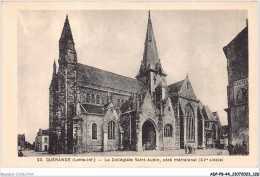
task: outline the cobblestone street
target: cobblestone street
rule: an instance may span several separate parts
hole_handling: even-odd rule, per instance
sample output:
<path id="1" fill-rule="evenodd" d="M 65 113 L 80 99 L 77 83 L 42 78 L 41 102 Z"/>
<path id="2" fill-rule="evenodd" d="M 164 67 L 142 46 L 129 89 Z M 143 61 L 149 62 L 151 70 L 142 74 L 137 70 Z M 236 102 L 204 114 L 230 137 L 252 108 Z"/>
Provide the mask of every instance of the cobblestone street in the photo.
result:
<path id="1" fill-rule="evenodd" d="M 22 151 L 23 153 L 26 157 L 41 156 L 213 156 L 217 155 L 222 156 L 227 156 L 229 155 L 227 150 L 219 149 L 205 149 L 203 150 L 199 149 L 201 150 L 196 150 L 196 153 L 192 154 L 185 154 L 185 151 L 183 150 L 178 150 L 158 151 L 145 151 L 141 152 L 131 151 L 121 151 L 101 152 L 95 152 L 80 154 L 49 154 L 46 152 L 36 152 L 32 150 L 28 151 Z"/>

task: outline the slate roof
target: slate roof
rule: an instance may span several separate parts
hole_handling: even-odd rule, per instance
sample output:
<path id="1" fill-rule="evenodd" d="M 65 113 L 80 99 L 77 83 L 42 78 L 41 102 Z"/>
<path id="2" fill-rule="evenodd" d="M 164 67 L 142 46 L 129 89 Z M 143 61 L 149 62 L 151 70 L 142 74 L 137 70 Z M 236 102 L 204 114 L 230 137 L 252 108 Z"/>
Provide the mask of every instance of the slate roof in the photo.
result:
<path id="1" fill-rule="evenodd" d="M 229 126 L 227 125 L 222 126 L 220 127 L 223 132 L 224 133 L 228 133 L 229 131 Z"/>
<path id="2" fill-rule="evenodd" d="M 203 106 L 202 113 L 206 121 L 208 120 L 209 121 L 216 121 L 214 116 L 210 110 L 208 106 Z"/>
<path id="3" fill-rule="evenodd" d="M 91 84 L 110 88 L 114 89 L 128 92 L 133 93 L 142 93 L 142 91 L 146 89 L 145 88 L 143 84 L 139 81 L 135 79 L 123 76 L 110 72 L 96 68 L 78 63 L 77 65 L 78 71 L 78 83 L 81 84 Z"/>
<path id="4" fill-rule="evenodd" d="M 49 135 L 49 129 L 45 130 L 42 130 L 42 135 Z"/>
<path id="5" fill-rule="evenodd" d="M 103 114 L 103 109 L 101 105 L 86 104 L 82 104 L 82 107 L 85 109 L 82 109 L 82 112 L 85 112 L 86 109 L 87 113 L 102 114 Z"/>
<path id="6" fill-rule="evenodd" d="M 183 84 L 184 82 L 184 80 L 182 80 L 180 81 L 167 86 L 167 89 L 168 93 L 174 92 L 178 92 Z"/>
<path id="7" fill-rule="evenodd" d="M 240 49 L 246 47 L 242 44 L 246 42 L 244 41 L 248 41 L 248 26 L 247 26 L 238 34 L 237 35 L 228 45 L 224 47 L 224 51 L 225 51 L 232 47 L 234 48 L 234 50 L 238 52 L 242 50 Z"/>

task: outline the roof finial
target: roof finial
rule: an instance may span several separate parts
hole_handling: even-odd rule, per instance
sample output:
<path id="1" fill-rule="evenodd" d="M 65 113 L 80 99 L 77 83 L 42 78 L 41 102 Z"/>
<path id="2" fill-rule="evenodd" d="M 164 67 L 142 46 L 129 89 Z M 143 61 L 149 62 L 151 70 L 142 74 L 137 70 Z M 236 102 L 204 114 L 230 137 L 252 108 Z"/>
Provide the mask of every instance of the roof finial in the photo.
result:
<path id="1" fill-rule="evenodd" d="M 54 57 L 54 61 L 53 65 L 56 69 L 56 62 Z"/>
<path id="2" fill-rule="evenodd" d="M 66 20 L 68 20 L 68 14 L 66 14 Z"/>
<path id="3" fill-rule="evenodd" d="M 149 18 L 150 16 L 150 9 L 148 12 Z"/>

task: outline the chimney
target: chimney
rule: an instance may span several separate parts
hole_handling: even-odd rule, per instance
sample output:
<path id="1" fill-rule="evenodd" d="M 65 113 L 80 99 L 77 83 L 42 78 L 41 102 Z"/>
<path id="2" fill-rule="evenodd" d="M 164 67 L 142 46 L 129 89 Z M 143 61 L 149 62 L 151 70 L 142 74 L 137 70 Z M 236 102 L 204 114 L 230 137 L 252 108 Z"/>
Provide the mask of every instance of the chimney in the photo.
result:
<path id="1" fill-rule="evenodd" d="M 42 129 L 39 129 L 39 135 L 42 135 Z"/>

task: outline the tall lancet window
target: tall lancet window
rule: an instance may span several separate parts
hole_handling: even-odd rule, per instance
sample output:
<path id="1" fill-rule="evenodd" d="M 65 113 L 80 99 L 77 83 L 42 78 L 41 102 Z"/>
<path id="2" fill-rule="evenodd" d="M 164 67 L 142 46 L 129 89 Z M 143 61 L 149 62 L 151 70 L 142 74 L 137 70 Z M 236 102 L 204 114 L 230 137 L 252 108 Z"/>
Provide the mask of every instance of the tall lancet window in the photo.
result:
<path id="1" fill-rule="evenodd" d="M 96 104 L 100 104 L 100 96 L 98 94 L 96 97 Z"/>
<path id="2" fill-rule="evenodd" d="M 94 123 L 92 125 L 92 138 L 93 140 L 97 140 L 97 125 L 98 124 Z"/>
<path id="3" fill-rule="evenodd" d="M 86 98 L 86 102 L 88 102 L 89 104 L 90 100 L 90 94 L 88 93 L 87 92 L 85 96 Z"/>
<path id="4" fill-rule="evenodd" d="M 189 140 L 195 140 L 195 117 L 192 109 L 190 105 L 188 105 L 188 107 L 187 105 L 185 109 L 186 119 L 186 139 Z"/>
<path id="5" fill-rule="evenodd" d="M 115 138 L 115 122 L 114 121 L 110 121 L 108 124 L 108 139 L 110 140 L 114 140 Z"/>
<path id="6" fill-rule="evenodd" d="M 91 94 L 91 103 L 95 103 L 95 95 L 93 94 Z"/>

